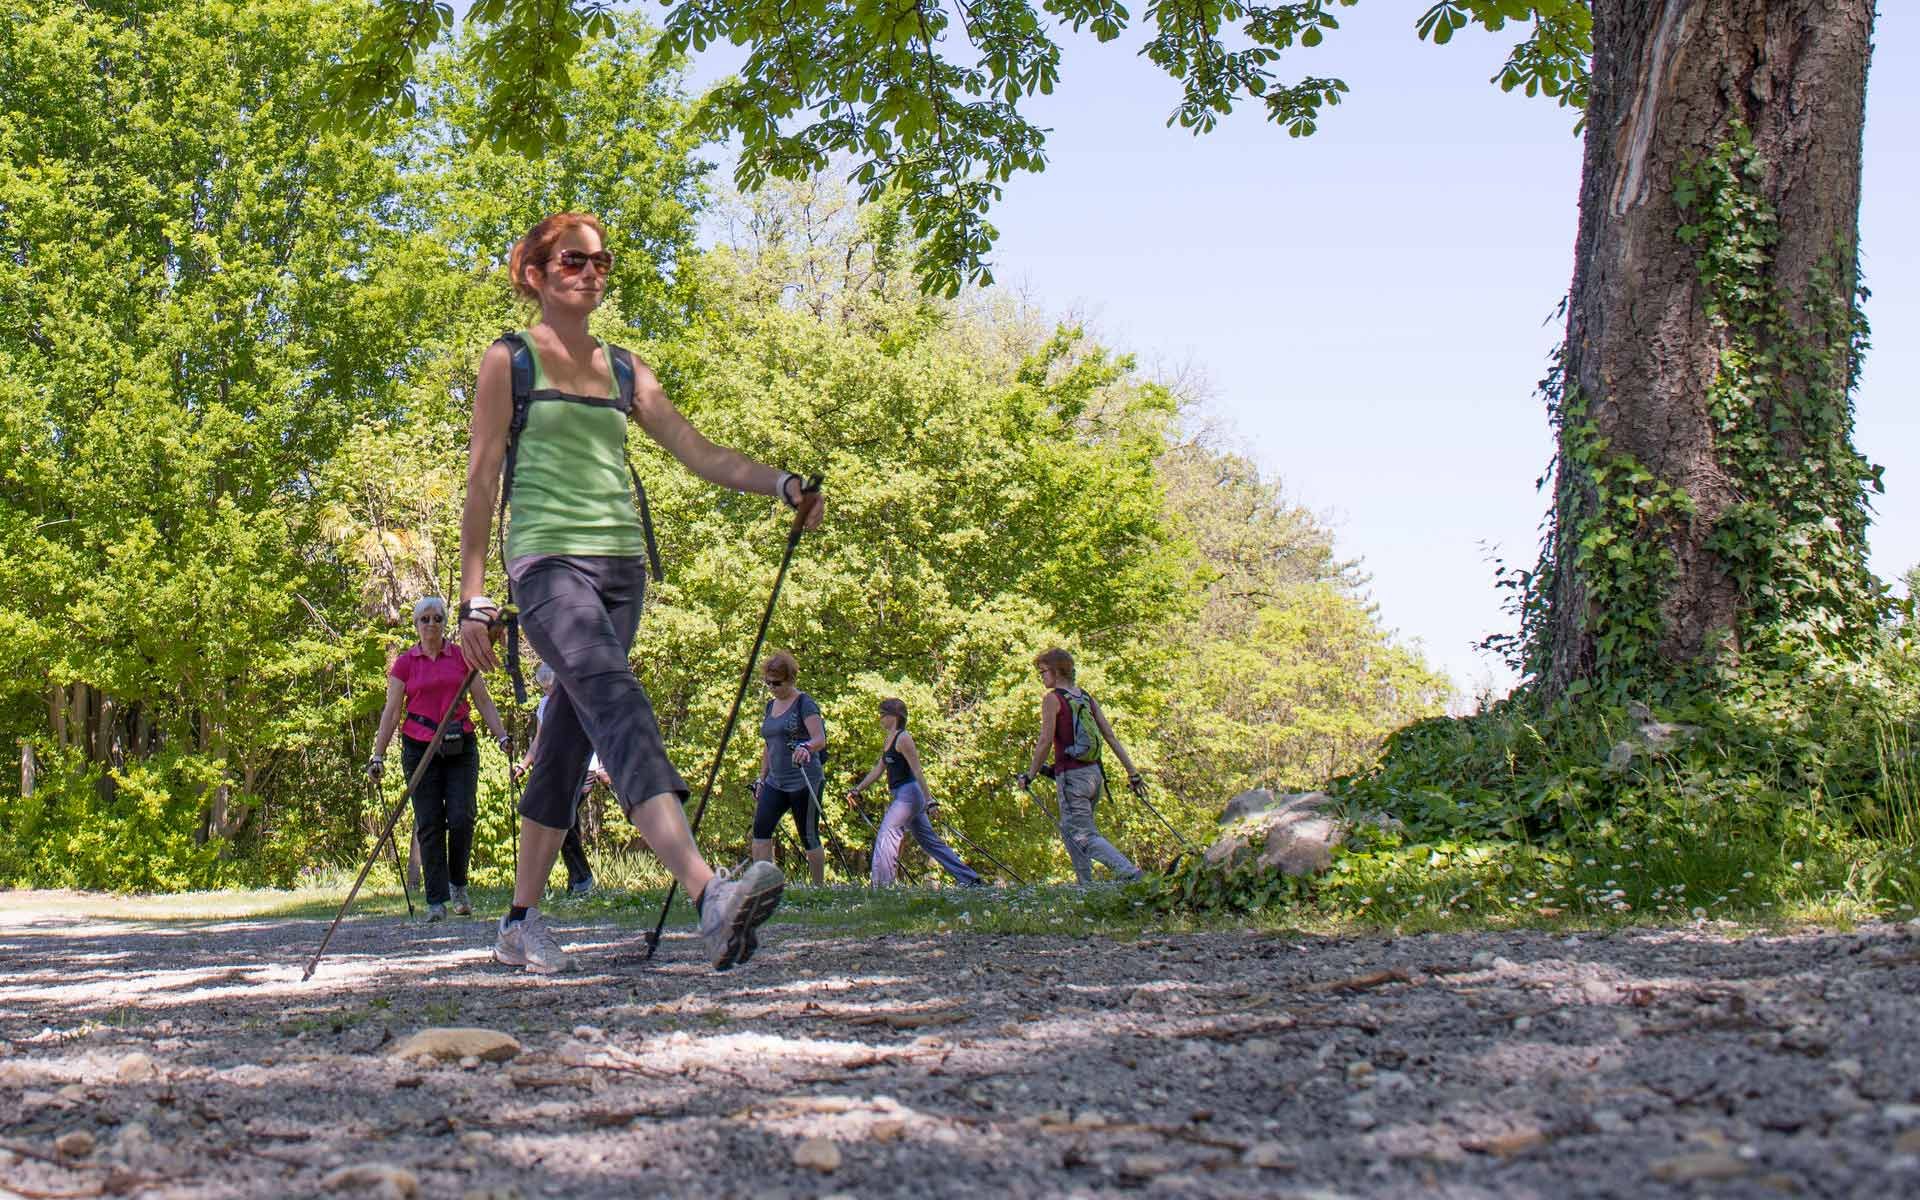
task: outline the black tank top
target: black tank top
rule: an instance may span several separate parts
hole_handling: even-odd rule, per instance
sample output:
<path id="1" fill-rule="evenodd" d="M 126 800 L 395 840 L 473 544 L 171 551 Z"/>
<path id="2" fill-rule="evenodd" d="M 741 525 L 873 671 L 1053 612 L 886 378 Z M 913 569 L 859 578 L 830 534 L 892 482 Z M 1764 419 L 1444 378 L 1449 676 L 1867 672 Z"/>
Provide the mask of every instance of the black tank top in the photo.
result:
<path id="1" fill-rule="evenodd" d="M 914 776 L 905 756 L 894 749 L 901 732 L 896 731 L 884 751 L 883 759 L 887 772 L 889 787 L 891 789 L 913 781 Z"/>

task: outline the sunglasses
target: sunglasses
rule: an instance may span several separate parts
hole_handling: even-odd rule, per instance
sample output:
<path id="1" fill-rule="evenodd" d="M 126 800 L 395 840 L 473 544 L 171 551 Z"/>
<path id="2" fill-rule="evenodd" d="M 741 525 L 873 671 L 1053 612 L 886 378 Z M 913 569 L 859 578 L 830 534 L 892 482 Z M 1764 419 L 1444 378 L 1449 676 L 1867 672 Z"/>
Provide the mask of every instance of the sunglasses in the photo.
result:
<path id="1" fill-rule="evenodd" d="M 437 625 L 444 624 L 445 620 L 444 614 L 428 614 L 416 618 L 416 622 L 420 624 L 432 624 Z"/>
<path id="2" fill-rule="evenodd" d="M 557 263 L 562 271 L 568 274 L 579 274 L 591 265 L 603 276 L 609 274 L 614 264 L 614 255 L 609 251 L 603 250 L 591 253 L 575 250 L 566 250 L 549 258 L 549 262 Z"/>

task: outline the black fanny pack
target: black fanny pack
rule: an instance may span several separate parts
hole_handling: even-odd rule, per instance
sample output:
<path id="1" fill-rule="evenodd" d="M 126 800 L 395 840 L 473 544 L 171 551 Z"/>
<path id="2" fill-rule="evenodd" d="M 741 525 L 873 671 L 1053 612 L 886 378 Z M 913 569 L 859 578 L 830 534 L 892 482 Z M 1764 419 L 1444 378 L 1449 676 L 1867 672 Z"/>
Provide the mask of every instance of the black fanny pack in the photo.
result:
<path id="1" fill-rule="evenodd" d="M 457 727 L 450 727 L 443 736 L 435 756 L 442 759 L 457 758 L 466 753 L 470 743 L 467 733 Z M 409 739 L 419 741 L 423 748 L 430 740 L 433 732 L 438 726 L 438 722 L 429 720 L 418 714 L 408 713 L 407 720 L 424 727 L 428 732 L 427 739 Z"/>

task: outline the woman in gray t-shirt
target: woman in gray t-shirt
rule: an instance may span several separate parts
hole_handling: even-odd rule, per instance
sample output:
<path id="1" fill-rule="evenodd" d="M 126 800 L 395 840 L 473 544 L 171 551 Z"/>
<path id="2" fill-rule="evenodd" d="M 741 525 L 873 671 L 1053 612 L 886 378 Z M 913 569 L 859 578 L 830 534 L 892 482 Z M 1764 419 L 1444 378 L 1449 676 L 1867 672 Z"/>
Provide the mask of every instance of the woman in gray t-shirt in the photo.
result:
<path id="1" fill-rule="evenodd" d="M 824 884 L 825 855 L 819 833 L 820 797 L 824 784 L 822 757 L 826 744 L 824 721 L 816 701 L 796 688 L 797 665 L 792 655 L 783 651 L 770 656 L 763 670 L 763 680 L 773 693 L 763 712 L 761 731 L 764 743 L 762 775 L 756 784 L 756 808 L 752 832 L 752 858 L 762 861 L 771 861 L 774 833 L 783 814 L 792 813 L 815 887 Z"/>

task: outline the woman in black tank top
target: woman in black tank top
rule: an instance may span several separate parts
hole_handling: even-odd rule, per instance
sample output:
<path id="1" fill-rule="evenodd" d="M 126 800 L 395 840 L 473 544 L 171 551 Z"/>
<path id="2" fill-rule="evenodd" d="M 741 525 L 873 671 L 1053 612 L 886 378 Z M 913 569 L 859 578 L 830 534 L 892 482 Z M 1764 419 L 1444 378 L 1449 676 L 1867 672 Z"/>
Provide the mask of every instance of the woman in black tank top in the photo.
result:
<path id="1" fill-rule="evenodd" d="M 892 798 L 879 825 L 871 863 L 871 885 L 885 887 L 895 882 L 900 845 L 909 830 L 929 856 L 964 886 L 985 886 L 985 881 L 952 850 L 933 828 L 928 814 L 934 804 L 927 792 L 917 750 L 910 733 L 906 731 L 907 711 L 903 701 L 890 697 L 880 704 L 880 718 L 887 737 L 880 759 L 846 796 L 851 804 L 885 771 Z"/>

